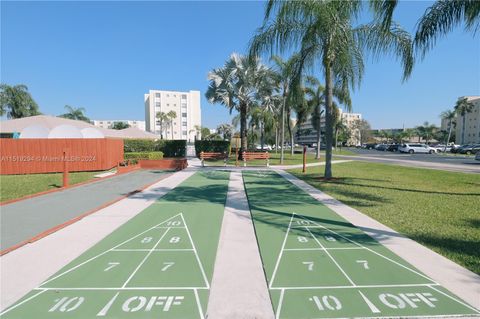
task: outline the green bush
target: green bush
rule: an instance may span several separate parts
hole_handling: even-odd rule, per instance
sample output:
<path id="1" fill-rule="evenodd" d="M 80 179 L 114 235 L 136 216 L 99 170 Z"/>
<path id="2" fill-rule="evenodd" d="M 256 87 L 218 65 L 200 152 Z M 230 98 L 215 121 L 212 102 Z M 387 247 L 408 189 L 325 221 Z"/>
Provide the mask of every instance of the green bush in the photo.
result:
<path id="1" fill-rule="evenodd" d="M 164 153 L 165 157 L 185 157 L 186 155 L 186 140 L 162 140 L 163 144 L 163 148 L 160 150 Z"/>
<path id="2" fill-rule="evenodd" d="M 161 152 L 167 157 L 185 157 L 186 147 L 186 140 L 161 140 L 139 139 L 124 139 L 124 153 L 141 152 Z"/>
<path id="3" fill-rule="evenodd" d="M 196 140 L 195 143 L 195 147 L 196 155 L 199 156 L 201 151 L 206 152 L 213 152 L 228 153 L 229 151 L 230 142 L 229 141 L 209 140 Z"/>
<path id="4" fill-rule="evenodd" d="M 130 160 L 130 162 L 134 164 L 138 162 L 138 160 L 144 159 L 153 160 L 159 160 L 163 158 L 163 152 L 157 151 L 159 152 L 128 152 L 124 153 L 124 157 L 125 161 Z"/>

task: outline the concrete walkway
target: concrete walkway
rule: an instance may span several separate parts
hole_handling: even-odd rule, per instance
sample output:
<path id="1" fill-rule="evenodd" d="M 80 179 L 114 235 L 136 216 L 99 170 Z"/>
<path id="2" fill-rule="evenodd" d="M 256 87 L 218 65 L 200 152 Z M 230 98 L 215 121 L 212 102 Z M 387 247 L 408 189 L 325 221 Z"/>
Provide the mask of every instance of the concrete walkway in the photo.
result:
<path id="1" fill-rule="evenodd" d="M 165 171 L 139 170 L 91 183 L 70 188 L 62 191 L 51 193 L 1 206 L 0 211 L 1 226 L 0 249 L 3 250 L 23 242 L 43 232 L 112 201 L 131 192 L 144 187 L 167 176 Z"/>
<path id="2" fill-rule="evenodd" d="M 303 164 L 297 164 L 293 165 L 271 165 L 271 168 L 275 169 L 279 169 L 286 170 L 291 169 L 302 168 L 303 166 Z M 312 167 L 321 166 L 325 165 L 325 162 L 319 162 L 315 163 L 310 163 L 306 164 L 306 167 Z M 332 160 L 332 164 L 349 162 L 352 160 Z"/>
<path id="3" fill-rule="evenodd" d="M 321 202 L 341 216 L 405 260 L 455 294 L 471 305 L 480 310 L 480 276 L 468 270 L 422 245 L 408 238 L 364 214 L 344 204 L 285 171 L 277 170 L 278 173 L 298 187 L 304 190 L 314 198 Z"/>
<path id="4" fill-rule="evenodd" d="M 155 200 L 168 192 L 192 175 L 196 171 L 187 169 L 172 175 L 149 187 L 144 191 L 126 198 L 93 214 L 88 216 L 77 222 L 35 242 L 21 247 L 5 255 L 0 258 L 0 311 L 4 309 L 33 289 L 99 241 L 152 204 Z"/>
<path id="5" fill-rule="evenodd" d="M 207 313 L 209 319 L 236 318 L 257 318 L 270 319 L 275 317 L 271 303 L 253 224 L 248 203 L 243 184 L 241 172 L 231 172 L 229 187 L 215 265 Z"/>

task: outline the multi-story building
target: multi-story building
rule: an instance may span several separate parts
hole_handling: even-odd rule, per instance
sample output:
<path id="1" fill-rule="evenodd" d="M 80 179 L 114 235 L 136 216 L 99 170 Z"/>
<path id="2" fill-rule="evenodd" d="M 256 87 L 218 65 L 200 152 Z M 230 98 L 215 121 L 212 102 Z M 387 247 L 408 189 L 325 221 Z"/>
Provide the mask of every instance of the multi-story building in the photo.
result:
<path id="1" fill-rule="evenodd" d="M 200 138 L 201 118 L 200 93 L 199 91 L 180 92 L 176 91 L 149 90 L 149 93 L 144 95 L 145 111 L 145 118 L 146 130 L 161 136 L 165 139 L 174 139 L 178 140 L 183 139 L 193 141 L 195 137 Z M 173 110 L 177 115 L 167 126 L 157 119 L 157 114 L 161 112 L 166 114 Z"/>
<path id="2" fill-rule="evenodd" d="M 362 119 L 362 115 L 359 113 L 352 113 L 344 112 L 339 108 L 340 117 L 345 125 L 350 129 L 351 133 L 350 139 L 347 141 L 347 145 L 360 145 L 360 130 L 355 127 L 355 122 Z M 311 118 L 309 116 L 306 121 L 300 125 L 298 129 L 298 133 L 295 140 L 296 143 L 301 144 L 311 145 L 317 142 L 317 130 L 313 126 L 311 122 Z M 325 132 L 325 117 L 323 115 L 320 122 L 321 132 L 323 136 Z M 323 142 L 325 140 L 322 138 Z"/>
<path id="3" fill-rule="evenodd" d="M 131 127 L 134 127 L 139 129 L 140 130 L 145 131 L 145 121 L 131 120 L 93 120 L 93 125 L 103 128 L 107 129 L 111 129 L 116 122 L 122 122 L 127 124 Z"/>
<path id="4" fill-rule="evenodd" d="M 466 96 L 467 100 L 474 105 L 473 110 L 463 116 L 457 113 L 456 120 L 456 144 L 473 144 L 480 143 L 480 96 Z"/>

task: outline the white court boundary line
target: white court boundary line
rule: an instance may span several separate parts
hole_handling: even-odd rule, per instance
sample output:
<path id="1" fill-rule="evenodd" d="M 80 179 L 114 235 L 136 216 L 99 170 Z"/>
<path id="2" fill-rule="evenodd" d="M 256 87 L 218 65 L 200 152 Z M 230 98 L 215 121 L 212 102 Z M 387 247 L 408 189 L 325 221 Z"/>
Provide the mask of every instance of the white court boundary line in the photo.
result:
<path id="1" fill-rule="evenodd" d="M 13 305 L 12 307 L 8 308 L 4 311 L 0 313 L 0 317 L 1 316 L 16 308 L 25 303 L 33 299 L 48 290 L 44 289 L 42 289 L 37 293 L 26 299 L 17 304 Z M 36 290 L 35 288 L 34 290 Z"/>
<path id="2" fill-rule="evenodd" d="M 292 213 L 292 215 L 289 222 L 284 240 L 282 244 L 281 249 L 276 262 L 273 273 L 272 272 L 272 277 L 269 284 L 269 289 L 272 289 L 273 284 L 280 261 L 283 254 L 284 249 L 287 239 L 290 229 L 295 213 Z"/>
<path id="3" fill-rule="evenodd" d="M 195 290 L 193 289 L 202 290 L 208 290 L 208 288 L 202 287 L 191 287 L 181 286 L 179 287 L 172 286 L 168 287 L 123 287 L 125 288 L 119 287 L 69 287 L 65 288 L 61 287 L 43 288 L 36 288 L 32 290 L 43 290 L 48 291 L 52 290 L 57 291 L 83 291 L 88 290 L 97 291 L 118 291 L 141 290 Z"/>
<path id="4" fill-rule="evenodd" d="M 466 307 L 467 307 L 470 309 L 474 310 L 477 314 L 480 313 L 480 311 L 477 309 L 469 305 L 446 293 L 441 291 L 442 290 L 437 289 L 431 285 L 430 284 L 430 288 L 442 294 L 456 302 L 461 304 Z M 441 287 L 440 284 L 439 286 Z"/>

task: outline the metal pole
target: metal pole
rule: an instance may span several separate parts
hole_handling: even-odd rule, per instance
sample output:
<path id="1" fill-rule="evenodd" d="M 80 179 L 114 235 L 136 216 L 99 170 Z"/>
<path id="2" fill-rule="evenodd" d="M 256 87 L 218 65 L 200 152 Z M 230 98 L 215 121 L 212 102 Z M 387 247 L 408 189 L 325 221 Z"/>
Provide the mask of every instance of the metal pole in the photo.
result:
<path id="1" fill-rule="evenodd" d="M 307 148 L 305 144 L 303 147 L 303 168 L 302 173 L 306 173 L 306 154 Z"/>
<path id="2" fill-rule="evenodd" d="M 63 187 L 65 188 L 69 186 L 69 174 L 68 169 L 67 154 L 67 150 L 63 150 Z"/>

